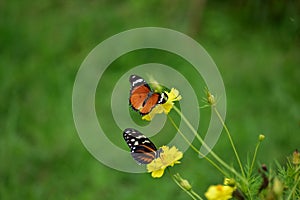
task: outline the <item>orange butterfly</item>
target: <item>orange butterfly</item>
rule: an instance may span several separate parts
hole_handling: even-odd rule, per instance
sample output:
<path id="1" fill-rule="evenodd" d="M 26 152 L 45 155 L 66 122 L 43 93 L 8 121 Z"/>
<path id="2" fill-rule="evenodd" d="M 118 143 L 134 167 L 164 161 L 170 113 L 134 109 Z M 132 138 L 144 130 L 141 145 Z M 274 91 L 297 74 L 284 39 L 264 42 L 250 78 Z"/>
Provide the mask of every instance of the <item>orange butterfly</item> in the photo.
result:
<path id="1" fill-rule="evenodd" d="M 143 78 L 140 77 L 136 75 L 131 75 L 129 80 L 131 84 L 131 88 L 130 92 L 129 103 L 134 110 L 139 112 L 142 115 L 146 115 L 151 112 L 152 109 L 158 104 L 162 104 L 166 102 L 168 98 L 167 94 L 163 92 L 164 93 L 158 93 L 153 91 Z"/>

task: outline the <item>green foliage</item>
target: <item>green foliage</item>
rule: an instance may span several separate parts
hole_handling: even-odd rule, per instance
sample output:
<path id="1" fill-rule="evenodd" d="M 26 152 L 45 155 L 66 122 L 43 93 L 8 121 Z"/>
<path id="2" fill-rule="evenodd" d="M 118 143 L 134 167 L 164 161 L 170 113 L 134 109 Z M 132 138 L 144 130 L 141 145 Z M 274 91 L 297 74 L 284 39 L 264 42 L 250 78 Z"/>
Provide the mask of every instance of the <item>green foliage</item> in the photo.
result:
<path id="1" fill-rule="evenodd" d="M 74 126 L 71 105 L 73 82 L 79 66 L 89 52 L 99 43 L 112 35 L 128 29 L 144 26 L 160 26 L 174 29 L 191 35 L 205 47 L 217 64 L 222 75 L 227 90 L 228 110 L 227 121 L 234 138 L 238 138 L 237 148 L 244 156 L 255 141 L 252 134 L 263 133 L 268 137 L 257 159 L 270 164 L 275 158 L 282 162 L 285 156 L 299 144 L 295 138 L 298 134 L 300 114 L 299 77 L 300 72 L 299 43 L 299 7 L 290 0 L 283 12 L 279 4 L 279 20 L 272 19 L 267 15 L 261 20 L 258 4 L 242 7 L 249 12 L 243 12 L 240 7 L 218 2 L 207 1 L 200 19 L 195 25 L 191 20 L 193 4 L 182 1 L 70 1 L 31 0 L 33 1 L 0 1 L 0 8 L 0 153 L 0 199 L 137 199 L 186 199 L 185 195 L 175 187 L 170 178 L 164 178 L 159 181 L 153 180 L 145 174 L 140 175 L 122 173 L 102 165 L 89 154 L 81 143 Z M 203 86 L 194 75 L 193 70 L 182 60 L 166 53 L 146 51 L 137 54 L 128 59 L 120 58 L 111 69 L 107 71 L 105 78 L 112 81 L 103 86 L 104 91 L 108 91 L 123 71 L 137 64 L 151 61 L 166 63 L 180 69 L 185 76 L 194 77 L 190 80 L 199 92 L 200 100 Z M 220 182 L 220 177 L 204 160 L 198 160 L 192 165 L 195 160 L 188 158 L 195 153 L 189 150 L 185 154 L 183 165 L 185 178 L 195 177 L 193 184 L 195 191 L 204 194 L 208 185 Z M 214 151 L 222 153 L 223 160 L 230 160 L 234 154 L 224 151 L 227 145 L 226 136 L 222 135 Z M 121 132 L 109 116 L 106 122 L 113 127 L 106 127 L 112 138 L 117 138 Z M 96 105 L 108 112 L 109 95 L 102 95 Z M 205 110 L 200 125 L 200 133 L 207 128 L 206 120 L 210 114 Z M 169 123 L 165 130 L 171 129 Z"/>
<path id="2" fill-rule="evenodd" d="M 278 163 L 277 162 L 278 171 L 278 175 L 279 179 L 283 182 L 284 186 L 284 199 L 290 198 L 288 199 L 298 199 L 300 196 L 300 169 L 299 164 L 296 165 L 291 162 L 291 158 L 293 157 L 289 157 L 287 160 L 286 165 L 282 165 L 282 166 Z"/>

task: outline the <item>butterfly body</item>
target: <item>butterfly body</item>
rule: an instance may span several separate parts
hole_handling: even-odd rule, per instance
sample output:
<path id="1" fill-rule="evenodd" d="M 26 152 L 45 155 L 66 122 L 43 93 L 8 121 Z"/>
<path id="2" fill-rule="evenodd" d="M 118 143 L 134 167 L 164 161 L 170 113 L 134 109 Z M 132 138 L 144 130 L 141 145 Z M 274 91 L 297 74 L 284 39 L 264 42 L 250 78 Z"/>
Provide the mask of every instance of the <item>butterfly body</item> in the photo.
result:
<path id="1" fill-rule="evenodd" d="M 131 75 L 129 81 L 131 84 L 131 88 L 130 92 L 129 103 L 134 110 L 139 112 L 141 115 L 145 115 L 151 112 L 152 109 L 158 104 L 162 104 L 166 102 L 168 97 L 166 93 L 162 93 L 154 92 L 147 83 L 144 79 L 136 75 Z"/>
<path id="2" fill-rule="evenodd" d="M 123 133 L 123 137 L 127 144 L 131 150 L 131 154 L 134 159 L 135 160 L 140 164 L 148 164 L 154 160 L 155 159 L 159 157 L 161 150 L 157 150 L 156 146 L 144 135 L 140 132 L 132 128 L 126 128 Z"/>

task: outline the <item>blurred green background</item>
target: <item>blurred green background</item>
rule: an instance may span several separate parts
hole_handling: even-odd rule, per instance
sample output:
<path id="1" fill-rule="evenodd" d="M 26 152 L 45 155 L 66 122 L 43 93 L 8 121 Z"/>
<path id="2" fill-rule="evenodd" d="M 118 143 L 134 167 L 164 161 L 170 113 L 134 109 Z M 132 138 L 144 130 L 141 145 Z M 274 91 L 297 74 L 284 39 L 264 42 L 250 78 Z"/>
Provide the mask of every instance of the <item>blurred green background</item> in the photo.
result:
<path id="1" fill-rule="evenodd" d="M 287 156 L 300 146 L 299 132 L 300 124 L 300 96 L 299 92 L 300 80 L 300 1 L 269 0 L 263 2 L 258 0 L 230 1 L 189 1 L 168 0 L 130 1 L 83 1 L 33 0 L 31 1 L 0 1 L 0 8 L 0 143 L 0 199 L 189 199 L 174 183 L 168 175 L 160 179 L 152 179 L 149 174 L 131 174 L 120 172 L 105 166 L 92 157 L 83 146 L 76 132 L 72 116 L 72 88 L 77 71 L 87 54 L 100 42 L 113 35 L 132 28 L 149 26 L 166 27 L 182 32 L 192 37 L 205 48 L 215 61 L 222 75 L 226 87 L 228 107 L 226 121 L 235 141 L 243 162 L 247 161 L 247 155 L 252 153 L 259 134 L 264 133 L 266 137 L 258 157 L 260 163 L 272 164 L 275 159 L 283 163 Z M 134 53 L 119 59 L 106 72 L 103 80 L 105 93 L 97 94 L 97 106 L 110 113 L 110 107 L 100 101 L 109 102 L 110 94 L 109 90 L 123 72 L 138 64 L 152 62 L 165 63 L 179 68 L 186 63 L 172 55 L 153 50 Z M 190 181 L 196 191 L 203 194 L 210 184 L 222 183 L 223 177 L 205 161 L 197 158 L 195 154 L 189 150 L 185 154 L 182 164 L 173 168 Z M 228 140 L 223 133 L 214 151 L 224 159 L 235 164 Z M 120 137 L 121 131 L 114 125 L 107 131 Z M 190 76 L 193 72 L 187 67 L 182 67 L 184 76 Z M 204 85 L 199 84 L 199 98 L 201 98 Z M 114 124 L 110 115 L 105 121 Z M 192 79 L 191 83 L 197 86 L 197 79 Z M 204 110 L 204 115 L 209 116 L 209 112 Z M 121 141 L 121 146 L 125 149 L 126 145 Z"/>

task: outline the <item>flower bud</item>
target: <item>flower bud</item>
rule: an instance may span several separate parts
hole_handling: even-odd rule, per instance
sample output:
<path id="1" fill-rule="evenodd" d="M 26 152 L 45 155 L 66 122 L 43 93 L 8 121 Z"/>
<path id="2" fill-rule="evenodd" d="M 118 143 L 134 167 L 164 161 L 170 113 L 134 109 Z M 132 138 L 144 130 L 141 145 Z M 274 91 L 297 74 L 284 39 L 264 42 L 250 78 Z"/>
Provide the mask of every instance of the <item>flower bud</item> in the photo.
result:
<path id="1" fill-rule="evenodd" d="M 177 173 L 178 174 L 174 174 L 174 176 L 177 181 L 180 185 L 181 187 L 188 191 L 192 189 L 192 187 L 189 182 L 185 179 L 184 179 Z"/>
<path id="2" fill-rule="evenodd" d="M 192 187 L 188 181 L 184 179 L 183 178 L 180 182 L 180 184 L 184 189 L 188 191 L 192 189 Z"/>
<path id="3" fill-rule="evenodd" d="M 277 196 L 281 196 L 284 188 L 283 189 L 283 185 L 281 181 L 276 177 L 275 176 L 273 186 L 273 190 L 276 195 Z"/>
<path id="4" fill-rule="evenodd" d="M 215 105 L 216 101 L 215 100 L 214 94 L 213 96 L 208 90 L 207 93 L 207 102 L 211 105 Z"/>
<path id="5" fill-rule="evenodd" d="M 298 150 L 296 150 L 293 152 L 292 163 L 295 165 L 299 165 L 300 163 L 300 154 Z"/>
<path id="6" fill-rule="evenodd" d="M 262 134 L 260 134 L 259 137 L 259 141 L 263 141 L 265 138 L 266 137 Z"/>
<path id="7" fill-rule="evenodd" d="M 224 181 L 224 185 L 231 186 L 231 187 L 235 187 L 236 183 L 234 179 L 230 178 L 225 178 Z"/>

